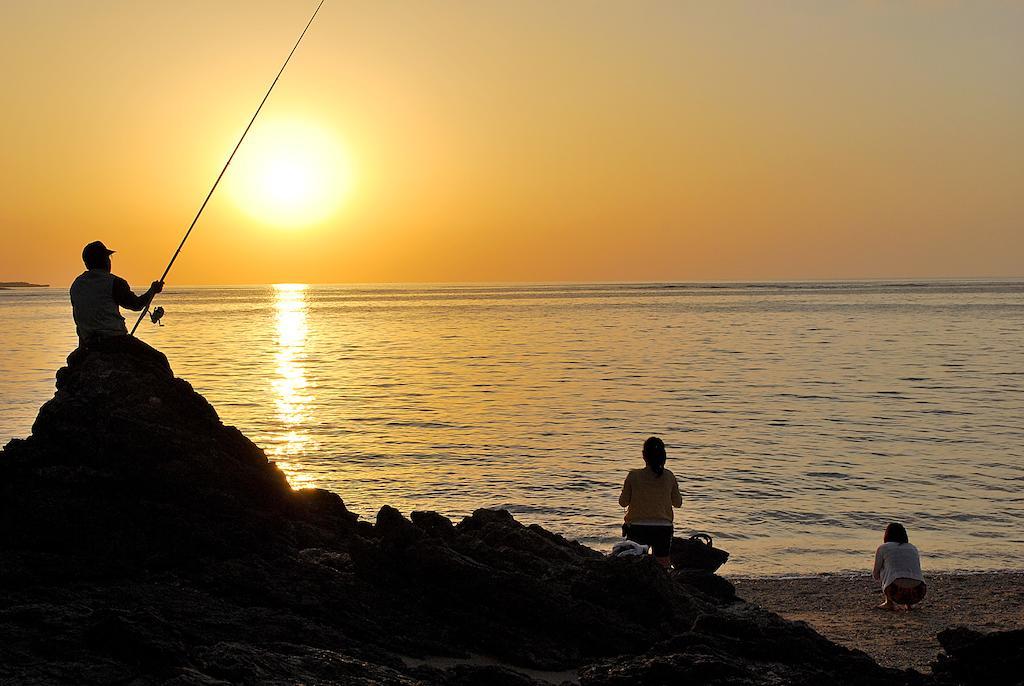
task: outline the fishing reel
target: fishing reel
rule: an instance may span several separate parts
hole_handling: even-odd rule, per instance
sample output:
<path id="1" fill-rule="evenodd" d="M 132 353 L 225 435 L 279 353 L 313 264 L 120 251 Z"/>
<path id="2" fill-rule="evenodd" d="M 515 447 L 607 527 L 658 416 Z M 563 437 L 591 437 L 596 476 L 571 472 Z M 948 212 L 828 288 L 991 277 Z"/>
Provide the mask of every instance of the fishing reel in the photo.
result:
<path id="1" fill-rule="evenodd" d="M 150 314 L 150 319 L 152 323 L 160 326 L 164 326 L 161 320 L 165 313 L 164 307 L 159 306 L 154 308 Z"/>

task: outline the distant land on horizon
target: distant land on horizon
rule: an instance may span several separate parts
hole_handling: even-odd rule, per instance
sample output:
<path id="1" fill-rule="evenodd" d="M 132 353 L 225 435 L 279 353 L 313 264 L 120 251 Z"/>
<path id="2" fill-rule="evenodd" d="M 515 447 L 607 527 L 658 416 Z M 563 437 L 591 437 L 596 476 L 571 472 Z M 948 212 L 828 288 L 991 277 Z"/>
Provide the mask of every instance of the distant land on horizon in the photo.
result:
<path id="1" fill-rule="evenodd" d="M 35 287 L 49 287 L 49 284 L 39 284 L 21 281 L 7 282 L 0 281 L 0 289 Z"/>

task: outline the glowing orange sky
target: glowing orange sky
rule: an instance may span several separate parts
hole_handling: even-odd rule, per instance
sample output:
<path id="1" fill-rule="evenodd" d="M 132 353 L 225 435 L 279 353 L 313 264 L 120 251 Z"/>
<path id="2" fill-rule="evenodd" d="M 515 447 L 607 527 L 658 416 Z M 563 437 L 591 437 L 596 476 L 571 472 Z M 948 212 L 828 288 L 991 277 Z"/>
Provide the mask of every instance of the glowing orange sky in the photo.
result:
<path id="1" fill-rule="evenodd" d="M 328 1 L 250 135 L 296 120 L 331 131 L 346 151 L 353 181 L 351 191 L 330 218 L 294 230 L 267 226 L 219 190 L 172 274 L 171 283 L 774 279 L 1024 275 L 1024 4 L 1009 2 L 647 2 L 559 1 L 392 3 Z M 137 2 L 51 1 L 3 4 L 0 10 L 0 56 L 9 68 L 0 114 L 4 151 L 0 175 L 0 278 L 67 283 L 79 272 L 81 245 L 98 237 L 118 250 L 114 269 L 138 285 L 157 277 L 314 4 L 301 2 Z"/>

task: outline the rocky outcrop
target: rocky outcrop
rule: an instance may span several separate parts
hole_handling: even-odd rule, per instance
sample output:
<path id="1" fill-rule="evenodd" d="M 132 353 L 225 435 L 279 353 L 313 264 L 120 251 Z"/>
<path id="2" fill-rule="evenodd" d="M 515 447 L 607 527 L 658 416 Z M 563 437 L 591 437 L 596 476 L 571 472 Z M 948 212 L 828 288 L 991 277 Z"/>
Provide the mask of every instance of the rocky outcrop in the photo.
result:
<path id="1" fill-rule="evenodd" d="M 953 627 L 938 633 L 938 640 L 944 651 L 933 665 L 933 673 L 940 684 L 956 684 L 966 686 L 1019 686 L 1024 683 L 1024 630 L 1013 630 L 985 634 L 962 627 Z"/>
<path id="2" fill-rule="evenodd" d="M 139 344 L 117 352 L 85 354 L 57 373 L 55 397 L 42 406 L 29 439 L 9 442 L 0 461 L 0 543 L 6 548 L 79 557 L 82 564 L 119 570 L 211 555 L 221 556 L 334 543 L 354 529 L 356 518 L 346 510 L 340 498 L 325 491 L 291 492 L 285 477 L 253 443 L 232 427 L 222 425 L 213 407 L 186 382 L 173 376 L 159 355 Z"/>
<path id="3" fill-rule="evenodd" d="M 578 674 L 580 684 L 914 684 L 925 679 L 916 673 L 883 669 L 862 653 L 837 646 L 809 629 L 738 600 L 731 585 L 719 577 L 690 572 L 667 573 L 649 559 L 613 559 L 536 526 L 524 526 L 505 511 L 480 510 L 456 524 L 435 513 L 381 509 L 373 523 L 357 520 L 338 496 L 319 490 L 294 491 L 261 450 L 236 430 L 221 423 L 214 409 L 145 348 L 132 346 L 119 352 L 91 352 L 58 373 L 56 395 L 41 410 L 29 439 L 12 441 L 0 454 L 0 683 L 197 684 L 240 683 L 520 685 L 562 681 Z"/>

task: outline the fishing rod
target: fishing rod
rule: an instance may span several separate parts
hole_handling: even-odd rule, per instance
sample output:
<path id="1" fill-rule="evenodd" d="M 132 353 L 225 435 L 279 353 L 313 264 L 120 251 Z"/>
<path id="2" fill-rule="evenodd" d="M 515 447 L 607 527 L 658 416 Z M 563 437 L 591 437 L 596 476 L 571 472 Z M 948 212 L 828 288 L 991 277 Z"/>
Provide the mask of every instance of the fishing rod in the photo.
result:
<path id="1" fill-rule="evenodd" d="M 163 283 L 218 185 L 261 110 L 309 28 L 326 0 L 321 0 L 278 72 L 220 172 L 170 260 L 159 281 Z M 152 300 L 156 298 L 155 293 L 140 314 L 129 335 L 134 335 L 139 325 L 148 313 Z"/>

